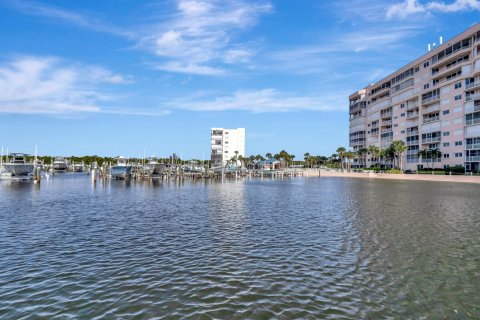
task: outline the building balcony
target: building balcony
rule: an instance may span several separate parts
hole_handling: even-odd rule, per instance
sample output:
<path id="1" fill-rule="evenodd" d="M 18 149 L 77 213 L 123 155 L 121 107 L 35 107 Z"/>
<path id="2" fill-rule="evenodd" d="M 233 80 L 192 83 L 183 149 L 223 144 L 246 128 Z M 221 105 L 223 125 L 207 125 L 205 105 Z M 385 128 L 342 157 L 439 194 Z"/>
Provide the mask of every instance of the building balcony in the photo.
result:
<path id="1" fill-rule="evenodd" d="M 418 130 L 414 130 L 412 131 L 408 131 L 406 132 L 407 136 L 414 136 L 419 134 L 419 131 Z"/>
<path id="2" fill-rule="evenodd" d="M 406 119 L 413 119 L 419 117 L 419 112 L 415 112 L 411 113 L 407 113 Z"/>
<path id="3" fill-rule="evenodd" d="M 474 100 L 480 100 L 480 93 L 476 93 L 476 94 L 466 96 L 465 100 L 466 102 Z"/>
<path id="4" fill-rule="evenodd" d="M 465 120 L 465 126 L 475 125 L 480 124 L 480 118 L 477 118 L 473 119 Z"/>
<path id="5" fill-rule="evenodd" d="M 382 121 L 382 126 L 389 125 L 393 124 L 392 123 L 392 120 L 385 120 L 387 121 Z"/>
<path id="6" fill-rule="evenodd" d="M 434 137 L 430 138 L 426 138 L 422 139 L 422 144 L 426 144 L 435 143 L 441 142 L 441 137 Z"/>
<path id="7" fill-rule="evenodd" d="M 406 109 L 408 110 L 406 111 L 418 108 L 420 106 L 416 103 L 412 103 L 414 104 L 407 104 Z"/>
<path id="8" fill-rule="evenodd" d="M 480 87 L 480 79 L 476 79 L 475 82 L 467 84 L 465 87 L 465 90 L 474 89 Z"/>
<path id="9" fill-rule="evenodd" d="M 438 121 L 440 120 L 439 116 L 435 116 L 435 117 L 428 118 L 424 118 L 423 120 L 423 124 L 426 124 Z"/>
<path id="10" fill-rule="evenodd" d="M 379 134 L 379 130 L 377 129 L 375 130 L 371 130 L 370 135 L 378 135 Z"/>
<path id="11" fill-rule="evenodd" d="M 415 140 L 411 141 L 407 141 L 406 144 L 408 146 L 419 145 L 419 140 Z"/>
<path id="12" fill-rule="evenodd" d="M 418 155 L 419 150 L 407 150 L 406 154 L 409 155 Z M 418 140 L 417 143 L 418 145 Z"/>
<path id="13" fill-rule="evenodd" d="M 467 150 L 480 149 L 480 143 L 476 144 L 467 144 L 466 147 Z"/>
<path id="14" fill-rule="evenodd" d="M 424 163 L 441 162 L 441 158 L 428 158 L 424 159 L 421 159 L 421 163 Z"/>
<path id="15" fill-rule="evenodd" d="M 393 132 L 392 128 L 388 128 L 390 129 L 385 129 L 381 130 L 382 135 L 384 133 L 386 133 Z"/>
<path id="16" fill-rule="evenodd" d="M 422 105 L 427 105 L 437 102 L 441 101 L 440 100 L 440 96 L 434 96 L 424 99 L 422 99 Z"/>
<path id="17" fill-rule="evenodd" d="M 393 115 L 393 111 L 387 111 L 385 112 L 381 112 L 380 116 L 381 118 L 390 117 Z"/>
<path id="18" fill-rule="evenodd" d="M 466 162 L 480 162 L 480 156 L 466 156 L 465 159 Z"/>

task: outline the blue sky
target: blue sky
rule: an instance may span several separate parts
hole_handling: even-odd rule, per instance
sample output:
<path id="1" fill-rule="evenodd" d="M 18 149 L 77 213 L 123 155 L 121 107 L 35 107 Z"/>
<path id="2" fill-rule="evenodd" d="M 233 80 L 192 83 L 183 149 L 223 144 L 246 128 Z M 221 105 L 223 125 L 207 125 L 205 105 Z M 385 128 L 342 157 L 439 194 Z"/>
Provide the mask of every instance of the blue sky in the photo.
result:
<path id="1" fill-rule="evenodd" d="M 331 155 L 338 146 L 348 146 L 348 95 L 370 83 L 377 81 L 426 52 L 427 43 L 437 42 L 440 34 L 447 40 L 479 21 L 480 2 L 476 0 L 436 1 L 405 1 L 339 0 L 335 1 L 179 0 L 149 1 L 127 0 L 37 1 L 1 0 L 0 8 L 0 144 L 11 151 L 32 153 L 37 144 L 40 154 L 63 155 L 82 155 L 86 154 L 140 156 L 145 152 L 149 155 L 166 156 L 175 152 L 186 158 L 209 158 L 210 127 L 246 127 L 246 154 L 274 153 L 284 149 L 302 159 L 304 153 Z"/>

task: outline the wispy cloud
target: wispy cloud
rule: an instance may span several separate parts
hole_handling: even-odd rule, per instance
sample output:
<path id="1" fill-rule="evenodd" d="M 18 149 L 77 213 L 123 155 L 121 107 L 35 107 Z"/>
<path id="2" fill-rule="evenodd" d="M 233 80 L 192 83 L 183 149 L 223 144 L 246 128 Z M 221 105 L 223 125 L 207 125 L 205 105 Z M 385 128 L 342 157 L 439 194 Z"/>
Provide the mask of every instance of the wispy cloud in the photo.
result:
<path id="1" fill-rule="evenodd" d="M 80 65 L 66 62 L 54 57 L 23 56 L 0 64 L 0 109 L 0 113 L 33 114 L 51 114 L 96 113 L 105 111 L 99 107 L 99 103 L 112 100 L 113 96 L 100 88 L 104 85 L 114 85 L 132 82 L 130 78 L 111 72 L 99 66 Z M 114 110 L 104 110 L 110 112 Z"/>
<path id="2" fill-rule="evenodd" d="M 387 10 L 386 14 L 387 18 L 404 18 L 408 16 L 420 13 L 427 14 L 435 12 L 446 12 L 451 13 L 455 12 L 476 11 L 480 10 L 480 1 L 476 0 L 456 0 L 452 2 L 448 3 L 437 1 L 433 1 L 422 3 L 417 0 L 405 0 L 405 1 L 391 5 Z"/>
<path id="3" fill-rule="evenodd" d="M 79 13 L 66 10 L 56 7 L 38 2 L 18 0 L 6 0 L 2 4 L 27 15 L 49 18 L 64 21 L 70 24 L 96 31 L 109 33 L 128 38 L 135 38 L 135 34 L 127 29 L 118 27 L 103 20 Z"/>
<path id="4" fill-rule="evenodd" d="M 346 109 L 343 102 L 345 95 L 341 94 L 328 96 L 311 96 L 301 95 L 291 92 L 283 92 L 270 88 L 250 91 L 238 91 L 230 95 L 224 95 L 215 97 L 202 95 L 196 95 L 182 99 L 173 100 L 167 103 L 167 107 L 175 109 L 184 109 L 194 111 L 230 111 L 235 110 L 250 111 L 256 113 L 297 111 L 301 110 L 322 111 L 340 111 Z"/>
<path id="5" fill-rule="evenodd" d="M 155 27 L 150 34 L 143 39 L 142 45 L 151 50 L 164 61 L 156 65 L 157 69 L 173 72 L 207 75 L 217 75 L 225 73 L 225 65 L 239 63 L 247 63 L 255 51 L 246 44 L 238 43 L 234 41 L 237 33 L 255 24 L 260 15 L 272 11 L 272 6 L 268 3 L 256 3 L 233 0 L 220 1 L 216 0 L 178 0 L 177 5 L 177 12 L 169 17 L 166 21 Z"/>

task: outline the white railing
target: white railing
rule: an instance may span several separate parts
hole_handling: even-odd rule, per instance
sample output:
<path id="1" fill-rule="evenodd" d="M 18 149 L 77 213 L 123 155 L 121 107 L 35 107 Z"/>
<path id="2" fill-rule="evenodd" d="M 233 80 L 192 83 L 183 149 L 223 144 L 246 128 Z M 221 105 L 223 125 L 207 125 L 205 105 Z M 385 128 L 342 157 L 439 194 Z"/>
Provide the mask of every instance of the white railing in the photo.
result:
<path id="1" fill-rule="evenodd" d="M 465 161 L 468 162 L 475 162 L 480 161 L 480 156 L 466 156 L 466 157 Z"/>
<path id="2" fill-rule="evenodd" d="M 426 138 L 422 139 L 422 144 L 430 143 L 434 143 L 439 142 L 441 141 L 441 137 L 433 137 L 431 138 Z"/>
<path id="3" fill-rule="evenodd" d="M 430 97 L 426 99 L 422 99 L 422 104 L 426 104 L 434 101 L 440 100 L 440 96 L 433 96 L 431 97 Z"/>
<path id="4" fill-rule="evenodd" d="M 476 149 L 480 149 L 480 143 L 476 143 L 478 144 L 467 144 L 466 147 L 467 150 Z"/>
<path id="5" fill-rule="evenodd" d="M 480 124 L 480 118 L 476 118 L 474 119 L 466 120 L 465 124 L 466 126 Z"/>
<path id="6" fill-rule="evenodd" d="M 466 90 L 469 89 L 480 87 L 480 79 L 476 79 L 476 81 L 472 83 L 467 84 L 465 88 Z"/>
<path id="7" fill-rule="evenodd" d="M 466 100 L 467 102 L 470 101 L 480 99 L 480 93 L 477 93 L 472 95 L 466 96 L 465 102 Z"/>
<path id="8" fill-rule="evenodd" d="M 430 123 L 432 122 L 439 121 L 439 116 L 435 116 L 435 117 L 428 118 L 424 118 L 423 121 L 424 124 Z"/>
<path id="9" fill-rule="evenodd" d="M 388 125 L 392 124 L 392 120 L 385 120 L 387 121 L 382 121 L 382 125 Z"/>
<path id="10" fill-rule="evenodd" d="M 419 140 L 414 140 L 412 141 L 408 141 L 406 142 L 407 146 L 417 145 L 419 144 Z"/>
<path id="11" fill-rule="evenodd" d="M 419 112 L 414 112 L 416 113 L 407 113 L 407 117 L 405 118 L 410 119 L 415 118 L 419 116 Z"/>

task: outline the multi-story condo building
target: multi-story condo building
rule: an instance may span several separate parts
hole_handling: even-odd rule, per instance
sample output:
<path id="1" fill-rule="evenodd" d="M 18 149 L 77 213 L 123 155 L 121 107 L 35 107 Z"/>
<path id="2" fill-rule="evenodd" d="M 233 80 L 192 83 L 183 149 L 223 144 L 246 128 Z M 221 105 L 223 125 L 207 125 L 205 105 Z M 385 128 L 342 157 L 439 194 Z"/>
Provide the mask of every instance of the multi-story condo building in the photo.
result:
<path id="1" fill-rule="evenodd" d="M 388 148 L 393 140 L 403 140 L 408 147 L 403 159 L 404 169 L 414 169 L 429 167 L 441 168 L 458 165 L 464 166 L 466 171 L 480 171 L 480 23 L 472 27 L 435 48 L 387 77 L 354 93 L 349 97 L 350 133 L 350 147 L 355 151 L 375 145 L 383 149 Z M 354 161 L 354 167 L 371 167 L 378 162 L 368 153 L 364 156 L 359 156 Z M 419 151 L 430 150 L 425 156 L 419 156 Z M 431 150 L 440 149 L 441 155 L 436 152 L 432 155 Z"/>
<path id="2" fill-rule="evenodd" d="M 236 156 L 245 156 L 245 128 L 230 129 L 218 128 L 211 128 L 211 167 L 224 166 L 231 159 Z"/>

